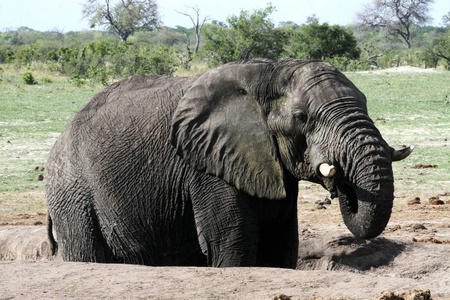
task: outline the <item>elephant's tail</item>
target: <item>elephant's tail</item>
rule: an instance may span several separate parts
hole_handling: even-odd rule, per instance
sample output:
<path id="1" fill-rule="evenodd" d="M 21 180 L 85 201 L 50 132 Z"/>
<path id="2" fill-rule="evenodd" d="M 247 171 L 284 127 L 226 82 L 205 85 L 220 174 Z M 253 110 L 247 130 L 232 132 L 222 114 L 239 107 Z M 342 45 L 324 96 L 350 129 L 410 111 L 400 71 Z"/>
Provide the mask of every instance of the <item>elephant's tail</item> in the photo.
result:
<path id="1" fill-rule="evenodd" d="M 49 213 L 47 213 L 47 233 L 48 239 L 50 243 L 50 248 L 52 256 L 53 254 L 54 256 L 57 251 L 58 247 L 58 245 L 53 235 L 53 225 L 51 217 Z"/>

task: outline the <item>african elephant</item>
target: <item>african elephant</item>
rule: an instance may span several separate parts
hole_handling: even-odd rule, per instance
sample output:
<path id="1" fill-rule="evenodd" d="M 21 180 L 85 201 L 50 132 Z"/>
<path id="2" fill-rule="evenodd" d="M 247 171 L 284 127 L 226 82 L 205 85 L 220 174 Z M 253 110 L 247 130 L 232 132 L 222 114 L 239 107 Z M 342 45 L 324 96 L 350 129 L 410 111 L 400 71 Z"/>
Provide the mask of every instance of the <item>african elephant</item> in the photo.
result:
<path id="1" fill-rule="evenodd" d="M 368 115 L 365 96 L 338 70 L 327 62 L 294 60 L 274 61 L 255 59 L 227 64 L 199 75 L 183 78 L 148 75 L 136 75 L 113 84 L 94 96 L 76 115 L 60 136 L 50 152 L 45 172 L 48 209 L 48 234 L 54 251 L 58 246 L 65 261 L 117 262 L 149 265 L 234 266 L 263 266 L 296 268 L 298 243 L 297 200 L 299 179 L 319 183 L 339 200 L 343 220 L 350 231 L 357 237 L 373 239 L 383 231 L 390 217 L 394 191 L 392 162 L 408 156 L 412 149 L 395 150 L 386 143 Z M 53 226 L 56 232 L 57 244 L 53 236 Z"/>

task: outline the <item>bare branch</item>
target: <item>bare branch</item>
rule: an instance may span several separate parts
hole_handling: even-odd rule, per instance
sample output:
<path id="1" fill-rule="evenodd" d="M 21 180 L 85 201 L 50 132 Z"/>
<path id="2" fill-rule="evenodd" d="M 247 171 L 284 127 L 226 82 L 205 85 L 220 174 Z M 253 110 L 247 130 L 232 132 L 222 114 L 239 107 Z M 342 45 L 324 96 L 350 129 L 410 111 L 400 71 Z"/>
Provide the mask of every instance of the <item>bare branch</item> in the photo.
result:
<path id="1" fill-rule="evenodd" d="M 189 17 L 194 27 L 196 35 L 196 40 L 195 53 L 197 53 L 199 48 L 201 32 L 204 25 L 206 21 L 210 20 L 209 16 L 203 18 L 203 19 L 200 23 L 200 16 L 199 11 L 200 11 L 198 7 L 191 7 L 187 7 L 190 8 L 195 11 L 195 16 L 193 16 L 186 12 L 176 11 L 176 12 L 188 17 Z"/>

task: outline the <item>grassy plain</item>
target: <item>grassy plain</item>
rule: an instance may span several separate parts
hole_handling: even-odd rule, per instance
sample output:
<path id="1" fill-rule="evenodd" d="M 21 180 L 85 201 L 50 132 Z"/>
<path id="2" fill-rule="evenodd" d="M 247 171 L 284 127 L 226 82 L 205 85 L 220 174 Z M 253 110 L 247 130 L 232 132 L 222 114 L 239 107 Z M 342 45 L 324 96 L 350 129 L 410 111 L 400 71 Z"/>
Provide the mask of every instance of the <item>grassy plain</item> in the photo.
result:
<path id="1" fill-rule="evenodd" d="M 367 97 L 369 113 L 388 143 L 398 148 L 404 145 L 415 145 L 416 149 L 408 159 L 394 164 L 394 172 L 396 179 L 396 195 L 403 197 L 415 196 L 428 197 L 441 193 L 450 192 L 450 144 L 447 140 L 450 136 L 450 72 L 441 71 L 429 72 L 420 72 L 408 70 L 401 72 L 383 71 L 346 74 Z M 60 133 L 74 115 L 94 94 L 102 89 L 102 85 L 85 85 L 78 87 L 70 83 L 66 77 L 36 70 L 31 71 L 39 83 L 35 85 L 26 85 L 22 83 L 21 75 L 25 70 L 18 70 L 8 65 L 2 65 L 0 88 L 0 224 L 10 214 L 45 213 L 44 182 L 37 180 L 37 176 L 43 173 L 39 168 L 44 167 L 49 150 Z M 436 167 L 417 169 L 413 167 L 420 163 L 424 165 L 436 165 Z M 322 190 L 318 186 L 302 182 L 313 191 Z M 44 77 L 50 78 L 52 83 L 42 83 Z M 197 70 L 203 70 L 206 66 L 199 66 Z M 185 72 L 177 75 L 187 75 Z"/>

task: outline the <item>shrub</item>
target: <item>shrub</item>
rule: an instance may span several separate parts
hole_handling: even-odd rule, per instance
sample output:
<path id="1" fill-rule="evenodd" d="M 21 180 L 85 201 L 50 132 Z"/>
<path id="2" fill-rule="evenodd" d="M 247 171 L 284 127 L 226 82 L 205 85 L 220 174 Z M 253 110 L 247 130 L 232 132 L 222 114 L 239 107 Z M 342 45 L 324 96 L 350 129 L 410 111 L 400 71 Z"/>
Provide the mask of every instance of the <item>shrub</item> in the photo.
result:
<path id="1" fill-rule="evenodd" d="M 27 84 L 28 85 L 33 85 L 38 83 L 35 79 L 34 77 L 29 70 L 23 74 L 22 75 L 22 79 L 23 83 Z"/>
<path id="2" fill-rule="evenodd" d="M 215 25 L 208 25 L 205 29 L 204 36 L 205 42 L 203 46 L 203 51 L 209 62 L 209 66 L 215 66 L 237 60 L 262 57 L 272 59 L 279 59 L 288 40 L 288 36 L 284 30 L 275 27 L 274 23 L 268 18 L 276 9 L 269 3 L 267 8 L 256 10 L 251 13 L 242 9 L 239 16 L 232 16 L 226 19 L 228 24 L 227 28 Z"/>
<path id="3" fill-rule="evenodd" d="M 31 66 L 31 64 L 36 53 L 37 47 L 34 45 L 29 45 L 31 46 L 27 46 L 20 48 L 16 52 L 16 57 L 19 62 L 23 65 L 26 66 L 26 65 Z"/>
<path id="4" fill-rule="evenodd" d="M 56 50 L 52 49 L 50 49 L 46 54 L 46 60 L 49 61 L 57 62 L 58 60 L 58 55 Z"/>
<path id="5" fill-rule="evenodd" d="M 52 79 L 49 78 L 49 77 L 45 77 L 40 80 L 44 83 L 52 83 L 53 82 Z"/>
<path id="6" fill-rule="evenodd" d="M 291 41 L 286 47 L 286 52 L 288 56 L 292 58 L 315 59 L 332 59 L 338 57 L 350 59 L 359 59 L 362 50 L 357 45 L 357 41 L 352 32 L 340 26 L 336 25 L 330 26 L 326 23 L 320 24 L 317 20 L 307 25 L 301 27 L 292 33 Z"/>
<path id="7" fill-rule="evenodd" d="M 146 46 L 134 47 L 130 47 L 122 58 L 120 63 L 116 63 L 116 69 L 121 66 L 121 76 L 129 76 L 135 74 L 141 74 L 150 73 L 162 75 L 172 75 L 180 64 L 175 52 L 177 47 L 170 47 L 160 44 L 152 48 Z M 119 69 L 115 72 L 119 73 Z"/>
<path id="8" fill-rule="evenodd" d="M 86 77 L 94 81 L 95 82 L 99 82 L 104 85 L 108 85 L 108 80 L 111 76 L 112 72 L 105 67 L 104 65 L 100 64 L 96 66 L 90 66 L 87 71 L 86 73 Z"/>
<path id="9" fill-rule="evenodd" d="M 425 68 L 436 68 L 438 64 L 439 60 L 439 57 L 435 55 L 434 51 L 433 53 L 433 48 L 432 46 L 428 46 L 428 47 L 422 50 L 419 54 L 419 56 L 421 59 L 425 64 Z"/>
<path id="10" fill-rule="evenodd" d="M 78 87 L 80 87 L 86 83 L 86 81 L 82 79 L 81 79 L 79 75 L 75 75 L 71 77 L 72 78 L 68 80 L 70 83 Z"/>

